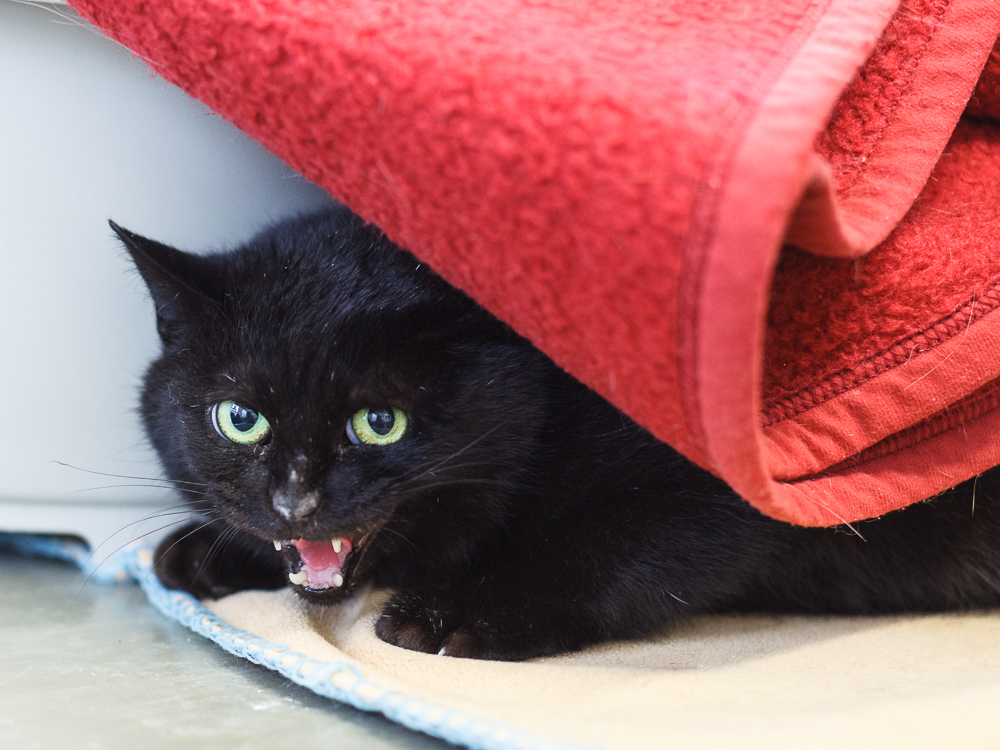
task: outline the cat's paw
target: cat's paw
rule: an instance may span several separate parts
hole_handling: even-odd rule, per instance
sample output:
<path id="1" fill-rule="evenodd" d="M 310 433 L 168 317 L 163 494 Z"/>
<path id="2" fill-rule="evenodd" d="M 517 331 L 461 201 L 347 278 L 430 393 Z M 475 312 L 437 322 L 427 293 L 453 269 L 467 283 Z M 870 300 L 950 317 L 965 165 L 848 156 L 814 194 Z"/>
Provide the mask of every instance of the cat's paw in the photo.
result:
<path id="1" fill-rule="evenodd" d="M 550 636 L 529 626 L 526 633 L 522 618 L 511 619 L 498 610 L 492 614 L 465 608 L 441 592 L 399 592 L 390 599 L 376 623 L 376 633 L 383 641 L 410 650 L 461 658 L 512 661 L 546 655 L 579 647 L 560 635 Z"/>
<path id="2" fill-rule="evenodd" d="M 385 606 L 375 626 L 378 637 L 389 644 L 410 650 L 428 653 L 438 653 L 445 637 L 451 628 L 454 617 L 453 612 L 453 605 L 440 594 L 427 592 L 399 592 L 392 596 Z"/>
<path id="3" fill-rule="evenodd" d="M 281 561 L 260 541 L 218 523 L 205 526 L 203 522 L 188 525 L 173 533 L 163 540 L 156 550 L 154 570 L 159 580 L 166 588 L 186 591 L 199 599 L 216 599 L 238 591 L 254 588 L 275 589 L 286 584 Z"/>

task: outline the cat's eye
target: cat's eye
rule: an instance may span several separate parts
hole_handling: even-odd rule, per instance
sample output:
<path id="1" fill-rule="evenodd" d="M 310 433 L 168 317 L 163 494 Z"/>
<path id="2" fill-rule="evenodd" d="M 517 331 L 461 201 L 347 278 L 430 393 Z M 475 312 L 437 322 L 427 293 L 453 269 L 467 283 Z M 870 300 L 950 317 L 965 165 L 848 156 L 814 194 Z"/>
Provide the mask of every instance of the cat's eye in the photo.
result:
<path id="1" fill-rule="evenodd" d="M 213 425 L 220 436 L 232 442 L 245 445 L 250 445 L 258 443 L 265 439 L 270 433 L 270 424 L 259 412 L 249 407 L 230 400 L 225 400 L 212 407 L 211 417 Z"/>
<path id="2" fill-rule="evenodd" d="M 401 439 L 407 428 L 408 421 L 405 413 L 397 408 L 375 409 L 367 408 L 356 412 L 347 424 L 347 432 L 350 439 L 354 444 L 385 445 L 394 443 Z"/>

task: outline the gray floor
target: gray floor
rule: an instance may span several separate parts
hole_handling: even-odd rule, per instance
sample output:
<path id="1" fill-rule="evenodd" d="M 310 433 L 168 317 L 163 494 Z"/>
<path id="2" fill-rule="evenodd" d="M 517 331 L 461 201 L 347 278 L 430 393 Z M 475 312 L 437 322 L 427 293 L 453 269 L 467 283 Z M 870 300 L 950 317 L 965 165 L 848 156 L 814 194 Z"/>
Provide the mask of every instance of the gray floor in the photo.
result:
<path id="1" fill-rule="evenodd" d="M 319 697 L 262 668 L 232 656 L 160 615 L 135 586 L 110 586 L 85 582 L 77 570 L 70 565 L 0 553 L 0 748 L 34 749 L 173 748 L 323 748 L 333 750 L 395 747 L 428 749 L 451 746 L 395 725 L 380 716 L 361 712 Z"/>

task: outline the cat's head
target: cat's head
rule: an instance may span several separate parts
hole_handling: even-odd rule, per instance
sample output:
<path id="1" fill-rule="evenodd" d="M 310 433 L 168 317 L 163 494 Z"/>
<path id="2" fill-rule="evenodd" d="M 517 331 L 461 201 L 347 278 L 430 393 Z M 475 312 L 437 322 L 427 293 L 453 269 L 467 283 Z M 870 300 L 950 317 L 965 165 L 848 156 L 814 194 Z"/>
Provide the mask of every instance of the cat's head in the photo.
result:
<path id="1" fill-rule="evenodd" d="M 281 545 L 288 559 L 291 579 L 305 595 L 335 600 L 385 558 L 455 561 L 480 530 L 501 521 L 506 501 L 523 480 L 516 467 L 529 467 L 543 413 L 544 361 L 528 344 L 344 208 L 280 224 L 235 251 L 198 257 L 141 237 L 113 224 L 153 296 L 163 352 L 147 372 L 141 406 L 143 421 L 169 475 L 204 514 Z"/>

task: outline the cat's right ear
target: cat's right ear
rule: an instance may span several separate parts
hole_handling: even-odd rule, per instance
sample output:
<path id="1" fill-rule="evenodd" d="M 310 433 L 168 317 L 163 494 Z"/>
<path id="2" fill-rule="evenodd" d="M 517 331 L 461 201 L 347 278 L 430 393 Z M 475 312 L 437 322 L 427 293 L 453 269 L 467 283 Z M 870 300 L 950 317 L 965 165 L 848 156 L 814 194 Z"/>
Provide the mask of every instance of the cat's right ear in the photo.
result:
<path id="1" fill-rule="evenodd" d="M 136 234 L 109 220 L 109 224 L 125 246 L 148 288 L 156 309 L 157 330 L 164 345 L 168 347 L 180 340 L 186 327 L 195 323 L 215 304 L 206 290 L 211 287 L 211 270 L 203 258 L 174 248 Z"/>

